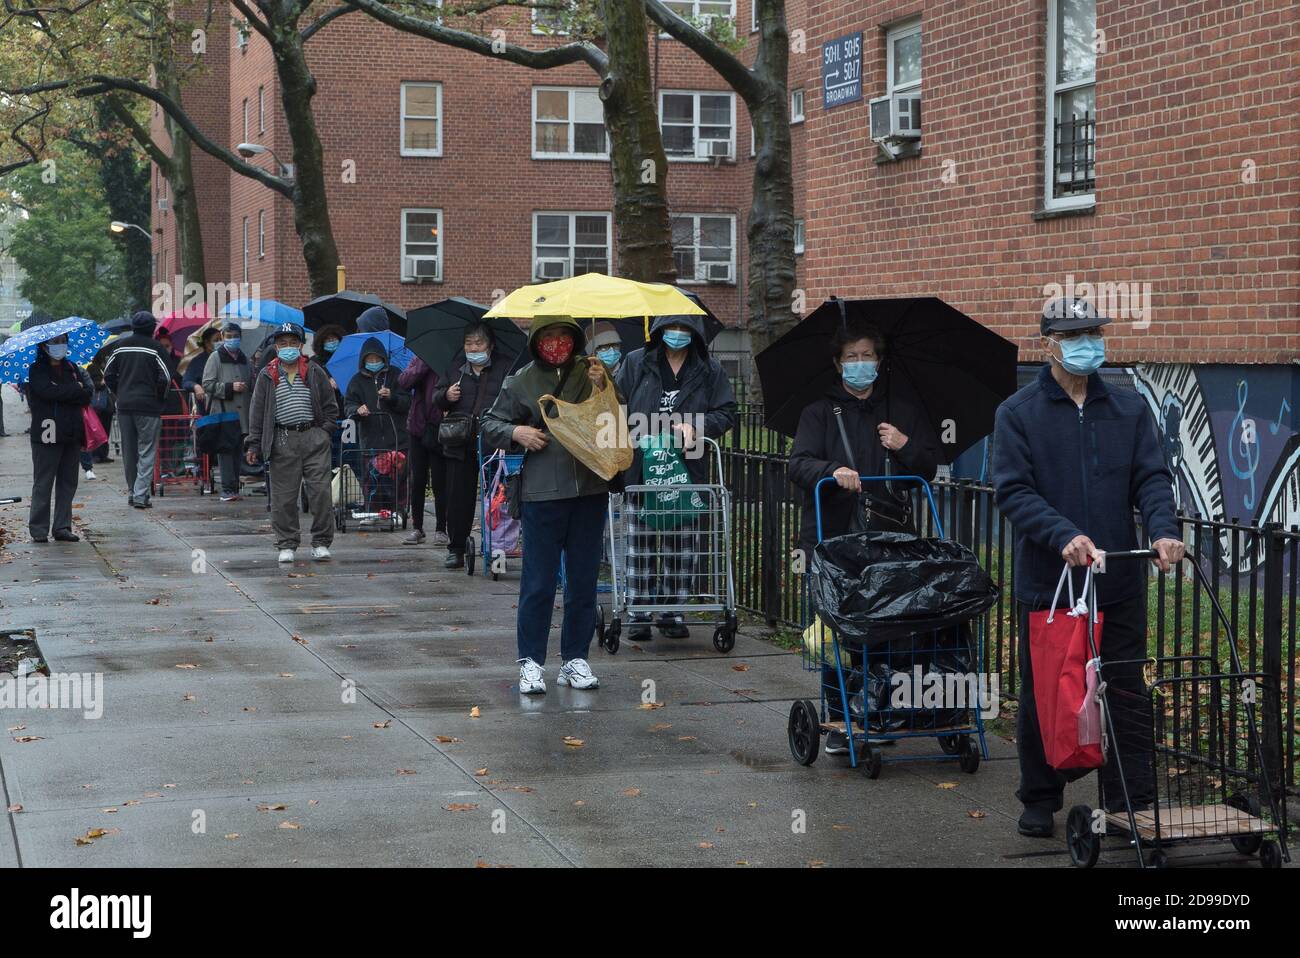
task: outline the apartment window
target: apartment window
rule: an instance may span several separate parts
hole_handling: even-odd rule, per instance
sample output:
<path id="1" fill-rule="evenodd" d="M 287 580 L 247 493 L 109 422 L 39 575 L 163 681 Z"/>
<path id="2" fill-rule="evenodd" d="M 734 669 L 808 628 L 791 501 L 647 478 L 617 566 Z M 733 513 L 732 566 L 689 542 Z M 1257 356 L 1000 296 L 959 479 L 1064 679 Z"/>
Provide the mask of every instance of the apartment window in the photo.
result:
<path id="1" fill-rule="evenodd" d="M 258 254 L 260 259 L 266 255 L 266 233 L 265 210 L 259 210 L 258 219 Z"/>
<path id="2" fill-rule="evenodd" d="M 672 235 L 675 262 L 680 283 L 735 283 L 735 217 L 701 214 L 685 214 L 673 218 Z"/>
<path id="3" fill-rule="evenodd" d="M 794 251 L 796 255 L 802 255 L 805 251 L 805 220 L 795 220 L 794 225 Z"/>
<path id="4" fill-rule="evenodd" d="M 660 111 L 663 145 L 669 159 L 693 159 L 730 158 L 735 156 L 734 130 L 734 96 L 728 93 L 662 91 L 660 95 Z"/>
<path id="5" fill-rule="evenodd" d="M 402 83 L 401 89 L 401 156 L 441 156 L 441 97 L 442 87 L 440 83 Z"/>
<path id="6" fill-rule="evenodd" d="M 684 19 L 705 22 L 716 17 L 735 18 L 735 7 L 734 0 L 667 0 L 666 5 Z"/>
<path id="7" fill-rule="evenodd" d="M 242 103 L 243 117 L 243 136 L 241 142 L 248 142 L 250 129 L 249 120 L 249 102 L 248 98 L 244 98 Z"/>
<path id="8" fill-rule="evenodd" d="M 532 27 L 532 33 L 536 35 L 568 36 L 568 19 L 572 11 L 572 2 L 567 2 L 560 5 L 559 0 L 551 0 L 550 5 L 542 7 L 534 6 L 531 13 Z"/>
<path id="9" fill-rule="evenodd" d="M 801 123 L 805 120 L 804 107 L 804 93 L 803 89 L 795 89 L 790 92 L 790 119 L 791 123 Z"/>
<path id="10" fill-rule="evenodd" d="M 539 281 L 555 280 L 590 272 L 608 273 L 611 258 L 610 237 L 610 214 L 601 212 L 536 212 L 534 217 L 533 258 L 534 262 L 533 275 Z"/>
<path id="11" fill-rule="evenodd" d="M 265 118 L 265 91 L 264 87 L 259 87 L 258 92 L 258 127 L 259 133 L 266 133 Z"/>
<path id="12" fill-rule="evenodd" d="M 403 282 L 442 281 L 441 209 L 408 209 L 402 211 L 402 267 L 401 278 Z"/>
<path id="13" fill-rule="evenodd" d="M 1045 169 L 1045 207 L 1066 208 L 1093 205 L 1095 188 L 1096 112 L 1095 106 L 1096 54 L 1096 0 L 1049 0 L 1048 9 Z"/>
<path id="14" fill-rule="evenodd" d="M 758 0 L 751 0 L 751 32 L 758 32 L 759 28 Z"/>
<path id="15" fill-rule="evenodd" d="M 750 134 L 751 132 L 750 141 L 750 149 L 749 154 L 751 158 L 756 157 L 756 130 L 752 122 L 752 117 L 751 119 Z"/>
<path id="16" fill-rule="evenodd" d="M 247 283 L 249 279 L 249 221 L 247 216 L 242 218 L 242 274 L 243 282 Z"/>
<path id="17" fill-rule="evenodd" d="M 537 87 L 533 89 L 534 158 L 609 159 L 608 144 L 604 123 L 603 107 L 596 88 L 571 88 Z"/>

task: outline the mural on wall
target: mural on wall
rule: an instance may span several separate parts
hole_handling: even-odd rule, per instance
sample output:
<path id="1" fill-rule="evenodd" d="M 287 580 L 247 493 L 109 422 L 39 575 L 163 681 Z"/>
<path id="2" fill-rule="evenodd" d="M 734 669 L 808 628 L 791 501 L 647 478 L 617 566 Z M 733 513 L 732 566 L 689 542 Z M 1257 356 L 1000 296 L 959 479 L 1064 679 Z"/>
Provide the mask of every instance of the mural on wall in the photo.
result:
<path id="1" fill-rule="evenodd" d="M 1296 367 L 1277 365 L 1246 366 L 1230 365 L 1142 364 L 1129 370 L 1135 387 L 1148 404 L 1163 435 L 1166 462 L 1175 477 L 1175 492 L 1180 508 L 1190 514 L 1221 519 L 1236 519 L 1251 526 L 1275 521 L 1287 528 L 1300 526 L 1300 438 L 1296 434 L 1294 412 L 1298 373 Z M 1261 557 L 1257 554 L 1241 556 L 1240 571 L 1248 571 Z M 1231 534 L 1225 530 L 1219 541 L 1224 555 L 1231 555 Z"/>

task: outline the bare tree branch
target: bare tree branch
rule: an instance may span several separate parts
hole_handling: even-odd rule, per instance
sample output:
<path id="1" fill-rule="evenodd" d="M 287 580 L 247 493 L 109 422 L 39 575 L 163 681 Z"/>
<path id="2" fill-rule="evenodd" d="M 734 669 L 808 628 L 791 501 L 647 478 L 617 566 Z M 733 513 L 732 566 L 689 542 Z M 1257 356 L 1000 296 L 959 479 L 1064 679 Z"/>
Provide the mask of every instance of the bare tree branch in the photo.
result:
<path id="1" fill-rule="evenodd" d="M 645 0 L 647 15 L 668 34 L 683 43 L 707 63 L 749 104 L 761 94 L 761 83 L 750 69 L 740 59 L 699 29 L 681 17 L 660 0 Z"/>
<path id="2" fill-rule="evenodd" d="M 358 10 L 352 3 L 345 3 L 322 15 L 300 32 L 300 39 L 305 43 L 321 29 L 328 24 L 339 17 Z"/>

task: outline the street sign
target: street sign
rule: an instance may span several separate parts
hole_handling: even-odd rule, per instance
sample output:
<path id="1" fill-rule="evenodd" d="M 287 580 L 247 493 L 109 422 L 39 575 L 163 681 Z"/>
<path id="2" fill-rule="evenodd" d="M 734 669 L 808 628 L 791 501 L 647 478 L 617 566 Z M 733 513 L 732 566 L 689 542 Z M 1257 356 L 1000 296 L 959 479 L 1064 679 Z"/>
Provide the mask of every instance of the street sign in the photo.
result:
<path id="1" fill-rule="evenodd" d="M 861 100 L 863 96 L 862 87 L 862 33 L 858 32 L 838 38 L 823 45 L 822 54 L 823 106 L 829 108 Z"/>

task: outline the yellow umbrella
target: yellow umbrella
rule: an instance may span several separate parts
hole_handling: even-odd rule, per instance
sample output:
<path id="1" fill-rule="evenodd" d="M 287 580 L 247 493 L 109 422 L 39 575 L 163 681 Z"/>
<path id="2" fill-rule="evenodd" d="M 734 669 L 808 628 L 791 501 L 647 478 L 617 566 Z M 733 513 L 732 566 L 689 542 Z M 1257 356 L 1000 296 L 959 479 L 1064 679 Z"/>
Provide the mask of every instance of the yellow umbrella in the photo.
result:
<path id="1" fill-rule="evenodd" d="M 705 315 L 705 311 L 671 285 L 640 282 L 598 273 L 587 273 L 572 278 L 522 287 L 512 292 L 489 310 L 485 317 L 507 317 L 515 319 L 533 319 L 549 316 L 566 316 L 578 319 L 611 319 L 673 315 Z"/>

